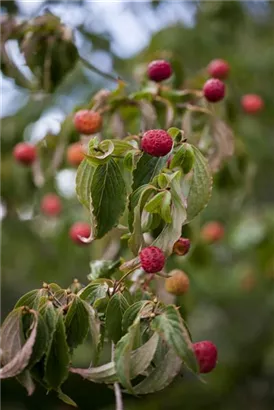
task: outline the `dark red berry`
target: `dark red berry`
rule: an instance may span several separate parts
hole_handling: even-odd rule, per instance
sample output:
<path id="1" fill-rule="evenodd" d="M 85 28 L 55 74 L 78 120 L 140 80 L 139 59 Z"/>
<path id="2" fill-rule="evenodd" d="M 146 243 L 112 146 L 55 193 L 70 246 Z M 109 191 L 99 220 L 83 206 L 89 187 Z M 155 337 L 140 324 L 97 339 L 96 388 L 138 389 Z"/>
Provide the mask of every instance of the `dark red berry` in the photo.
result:
<path id="1" fill-rule="evenodd" d="M 59 215 L 62 209 L 62 204 L 60 199 L 56 194 L 50 193 L 49 193 L 42 198 L 41 205 L 41 210 L 45 215 L 50 216 L 55 216 Z"/>
<path id="2" fill-rule="evenodd" d="M 71 239 L 76 243 L 82 245 L 86 245 L 86 243 L 81 240 L 80 237 L 88 238 L 90 236 L 91 230 L 90 226 L 88 223 L 82 222 L 75 222 L 71 227 L 69 233 Z"/>
<path id="3" fill-rule="evenodd" d="M 139 255 L 140 256 L 141 266 L 144 270 L 145 272 L 150 273 L 155 273 L 159 272 L 163 269 L 165 262 L 165 256 L 161 249 L 157 247 L 154 246 L 150 246 L 143 249 L 142 250 Z"/>
<path id="4" fill-rule="evenodd" d="M 216 366 L 217 360 L 217 349 L 215 345 L 211 342 L 209 341 L 202 341 L 193 344 L 193 348 L 199 365 L 200 373 L 208 373 L 212 371 Z"/>
<path id="5" fill-rule="evenodd" d="M 14 147 L 13 154 L 14 158 L 19 162 L 25 165 L 29 165 L 33 163 L 35 160 L 37 156 L 36 147 L 28 143 L 19 143 Z"/>
<path id="6" fill-rule="evenodd" d="M 142 139 L 141 144 L 141 148 L 147 153 L 153 156 L 158 157 L 164 156 L 172 150 L 173 141 L 171 137 L 166 131 L 158 129 L 154 130 L 150 130 L 144 133 Z"/>
<path id="7" fill-rule="evenodd" d="M 203 88 L 203 92 L 206 99 L 210 102 L 214 103 L 220 101 L 224 98 L 225 94 L 225 84 L 220 80 L 216 78 L 214 78 L 206 81 Z"/>
<path id="8" fill-rule="evenodd" d="M 227 78 L 228 75 L 230 70 L 230 66 L 229 65 L 225 60 L 221 59 L 215 59 L 210 62 L 207 68 L 209 75 L 214 78 L 223 79 Z"/>
<path id="9" fill-rule="evenodd" d="M 249 114 L 255 114 L 259 112 L 263 109 L 264 105 L 264 102 L 260 96 L 255 94 L 246 94 L 248 95 L 244 95 L 241 100 L 241 104 L 242 106 L 244 111 Z"/>
<path id="10" fill-rule="evenodd" d="M 182 256 L 188 253 L 188 252 L 190 248 L 190 240 L 187 238 L 180 237 L 179 240 L 176 241 L 173 247 L 173 253 L 178 254 L 176 255 Z"/>
<path id="11" fill-rule="evenodd" d="M 149 79 L 156 82 L 160 82 L 169 78 L 172 74 L 172 68 L 169 62 L 168 62 L 164 60 L 156 60 L 151 62 L 148 66 L 147 72 Z"/>

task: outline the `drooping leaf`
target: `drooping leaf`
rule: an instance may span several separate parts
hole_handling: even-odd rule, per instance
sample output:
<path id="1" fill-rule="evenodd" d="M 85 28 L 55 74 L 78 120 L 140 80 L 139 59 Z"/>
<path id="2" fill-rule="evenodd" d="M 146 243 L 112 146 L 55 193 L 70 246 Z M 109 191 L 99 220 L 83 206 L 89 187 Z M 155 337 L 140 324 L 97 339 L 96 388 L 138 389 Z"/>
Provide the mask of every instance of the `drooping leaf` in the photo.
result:
<path id="1" fill-rule="evenodd" d="M 35 389 L 35 385 L 32 379 L 31 374 L 29 370 L 26 370 L 24 371 L 16 377 L 17 381 L 27 390 L 28 396 L 31 396 L 33 393 Z"/>
<path id="2" fill-rule="evenodd" d="M 144 208 L 147 212 L 154 213 L 159 213 L 162 203 L 163 199 L 165 195 L 165 191 L 160 191 L 162 192 L 159 192 L 151 199 L 147 202 Z"/>
<path id="3" fill-rule="evenodd" d="M 106 164 L 100 165 L 97 167 L 94 173 L 91 186 L 91 193 L 92 207 L 91 211 L 93 216 L 93 236 L 96 238 L 101 238 L 118 223 L 119 218 L 125 209 L 126 201 L 126 187 L 119 167 L 113 159 L 110 159 Z"/>
<path id="4" fill-rule="evenodd" d="M 89 327 L 88 328 L 88 332 L 90 333 L 91 341 L 90 339 L 91 357 L 92 363 L 95 364 L 98 358 L 99 350 L 99 346 L 101 338 L 103 338 L 103 334 L 102 336 L 103 331 L 100 332 L 100 323 L 98 319 L 96 317 L 94 309 L 87 303 L 84 300 L 83 303 L 88 313 L 88 318 L 89 322 L 88 323 Z"/>
<path id="5" fill-rule="evenodd" d="M 78 407 L 77 405 L 69 396 L 62 392 L 63 391 L 59 388 L 57 391 L 58 395 L 58 398 L 65 403 L 69 405 L 74 407 Z"/>
<path id="6" fill-rule="evenodd" d="M 65 323 L 67 339 L 67 343 L 70 348 L 75 348 L 83 342 L 87 335 L 89 327 L 89 314 L 83 301 L 79 297 L 75 295 L 72 301 L 69 306 L 65 319 Z"/>
<path id="7" fill-rule="evenodd" d="M 124 313 L 129 306 L 128 302 L 121 292 L 116 292 L 110 299 L 107 306 L 106 313 L 106 328 L 108 332 L 109 338 L 116 344 L 121 337 L 122 333 L 122 318 Z"/>
<path id="8" fill-rule="evenodd" d="M 167 223 L 171 223 L 172 221 L 171 209 L 171 205 L 172 197 L 170 191 L 165 191 L 165 194 L 163 198 L 160 210 L 160 215 L 165 222 Z"/>
<path id="9" fill-rule="evenodd" d="M 107 383 L 105 384 L 113 383 L 117 381 L 117 376 L 115 368 L 115 364 L 114 362 L 110 362 L 108 363 L 98 367 L 91 367 L 87 369 L 75 368 L 70 368 L 70 372 L 73 373 L 81 375 L 84 378 L 96 383 Z"/>
<path id="10" fill-rule="evenodd" d="M 170 384 L 174 378 L 179 372 L 181 368 L 182 362 L 181 360 L 171 348 L 157 367 L 153 369 L 150 373 L 144 380 L 134 387 L 134 393 L 138 395 L 151 393 L 162 390 Z"/>
<path id="11" fill-rule="evenodd" d="M 166 164 L 169 154 L 163 157 L 154 157 L 146 153 L 143 153 L 139 160 L 135 169 L 133 172 L 133 181 L 132 190 L 134 191 L 141 186 L 147 184 L 152 181 L 155 176 L 159 174 L 162 169 Z"/>
<path id="12" fill-rule="evenodd" d="M 109 287 L 112 283 L 110 280 L 110 284 L 109 284 L 107 280 L 101 279 L 90 283 L 90 284 L 83 289 L 78 292 L 78 296 L 83 300 L 84 300 L 92 305 L 97 301 L 98 301 L 105 298 L 107 294 Z"/>
<path id="13" fill-rule="evenodd" d="M 44 320 L 41 314 L 36 312 L 37 314 L 37 326 L 36 333 L 35 342 L 32 349 L 32 353 L 30 359 L 29 358 L 28 368 L 30 368 L 36 363 L 39 361 L 46 351 L 48 347 L 49 339 L 49 332 Z M 35 325 L 36 326 L 34 317 L 33 316 L 33 321 L 31 325 L 30 332 L 31 335 L 32 329 Z M 24 316 L 23 319 L 24 321 Z"/>
<path id="14" fill-rule="evenodd" d="M 195 156 L 195 160 L 192 172 L 192 178 L 190 183 L 189 190 L 187 197 L 187 222 L 188 222 L 195 218 L 205 207 L 208 203 L 211 195 L 212 185 L 212 177 L 210 173 L 207 161 L 201 153 L 196 147 L 192 146 Z"/>
<path id="15" fill-rule="evenodd" d="M 43 319 L 47 328 L 49 337 L 47 349 L 50 346 L 53 336 L 58 316 L 57 310 L 55 308 L 51 300 L 44 300 L 43 302 L 42 298 L 40 301 L 39 308 L 39 312 Z"/>
<path id="16" fill-rule="evenodd" d="M 174 305 L 169 305 L 165 307 L 162 313 L 155 317 L 151 322 L 151 328 L 158 333 L 183 361 L 186 365 L 188 367 L 194 372 L 198 371 L 197 363 L 190 338 L 188 332 L 178 311 Z"/>
<path id="17" fill-rule="evenodd" d="M 14 307 L 14 309 L 18 308 L 19 307 L 26 306 L 31 309 L 37 309 L 38 305 L 39 305 L 39 301 L 41 297 L 47 294 L 47 293 L 46 289 L 42 289 L 36 289 L 29 292 L 24 295 L 19 299 Z"/>
<path id="18" fill-rule="evenodd" d="M 90 205 L 91 185 L 93 176 L 95 169 L 95 167 L 86 160 L 88 159 L 84 159 L 80 164 L 77 170 L 76 179 L 76 191 L 79 202 L 83 205 L 88 209 L 89 209 Z"/>
<path id="19" fill-rule="evenodd" d="M 133 224 L 132 222 L 133 231 L 128 243 L 130 248 L 134 255 L 137 255 L 144 243 L 142 228 L 142 213 L 145 205 L 151 193 L 156 189 L 152 186 L 148 185 L 143 189 L 141 191 L 141 186 L 138 190 L 138 194 L 140 193 L 140 195 L 136 206 L 135 201 L 138 197 L 137 192 L 134 196 L 133 192 L 132 200 L 130 204 L 129 225 L 132 218 L 132 209 L 133 211 Z"/>
<path id="20" fill-rule="evenodd" d="M 121 260 L 119 258 L 117 261 L 101 260 L 90 261 L 90 267 L 91 271 L 89 275 L 87 276 L 89 280 L 93 281 L 99 278 L 109 278 L 121 264 Z"/>
<path id="21" fill-rule="evenodd" d="M 178 170 L 171 182 L 170 186 L 171 200 L 171 210 L 170 208 L 171 216 L 171 223 L 166 223 L 163 229 L 159 235 L 152 244 L 158 247 L 164 251 L 167 256 L 172 253 L 173 246 L 176 241 L 180 238 L 181 234 L 182 225 L 186 219 L 186 210 L 184 205 L 181 191 L 181 187 L 180 182 L 181 174 Z"/>
<path id="22" fill-rule="evenodd" d="M 1 341 L 2 357 L 1 359 L 4 366 L 0 370 L 0 378 L 2 379 L 16 376 L 20 374 L 28 365 L 33 352 L 33 349 L 37 333 L 38 321 L 38 313 L 33 310 L 28 311 L 33 317 L 33 322 L 31 331 L 29 336 L 25 343 L 22 330 L 22 317 L 24 313 L 24 309 L 19 307 L 11 312 L 5 320 L 1 329 Z"/>
<path id="23" fill-rule="evenodd" d="M 55 329 L 51 343 L 45 359 L 45 374 L 44 378 L 50 389 L 58 389 L 68 376 L 68 368 L 70 359 L 69 355 L 69 351 L 66 339 L 65 327 L 63 319 L 63 313 L 61 310 L 58 312 L 58 316 Z"/>
<path id="24" fill-rule="evenodd" d="M 136 335 L 140 330 L 140 319 L 137 317 L 133 324 L 129 327 L 128 331 L 120 340 L 116 346 L 115 350 L 114 359 L 117 374 L 119 382 L 130 392 L 133 393 L 132 386 L 130 380 L 131 375 L 130 374 L 131 368 L 130 363 L 130 359 Z"/>
<path id="25" fill-rule="evenodd" d="M 152 312 L 153 308 L 153 302 L 152 302 L 148 300 L 141 300 L 136 302 L 132 305 L 128 307 L 123 316 L 122 323 L 122 328 L 125 333 L 128 329 L 134 322 L 138 315 L 141 315 L 142 312 Z"/>

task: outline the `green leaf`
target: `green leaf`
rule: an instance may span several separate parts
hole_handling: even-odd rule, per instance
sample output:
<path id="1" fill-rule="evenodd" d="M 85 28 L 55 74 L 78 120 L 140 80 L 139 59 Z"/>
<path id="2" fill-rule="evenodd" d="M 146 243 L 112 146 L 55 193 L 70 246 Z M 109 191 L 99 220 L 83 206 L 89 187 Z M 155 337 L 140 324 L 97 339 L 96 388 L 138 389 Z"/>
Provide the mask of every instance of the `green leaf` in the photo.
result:
<path id="1" fill-rule="evenodd" d="M 75 295 L 72 301 L 69 306 L 65 319 L 65 323 L 67 338 L 67 343 L 70 348 L 75 348 L 83 342 L 87 335 L 89 327 L 89 314 L 83 302 L 79 297 Z"/>
<path id="2" fill-rule="evenodd" d="M 41 300 L 40 303 L 39 308 L 39 312 L 43 319 L 48 330 L 49 338 L 48 346 L 51 343 L 56 325 L 57 320 L 58 316 L 57 311 L 54 307 L 53 303 L 49 300 Z"/>
<path id="3" fill-rule="evenodd" d="M 193 219 L 205 208 L 209 201 L 211 195 L 212 185 L 212 177 L 210 173 L 207 161 L 201 153 L 196 147 L 192 146 L 195 157 L 195 160 L 193 168 L 193 173 L 189 188 L 187 199 L 187 223 Z"/>
<path id="4" fill-rule="evenodd" d="M 128 391 L 133 393 L 133 391 L 130 380 L 130 373 L 131 369 L 130 362 L 131 353 L 133 348 L 136 335 L 140 330 L 140 318 L 137 317 L 133 324 L 128 328 L 128 333 L 123 336 L 118 343 L 115 349 L 114 359 L 115 363 L 116 370 L 119 381 Z"/>
<path id="5" fill-rule="evenodd" d="M 163 198 L 160 210 L 160 215 L 165 222 L 169 224 L 172 222 L 171 207 L 171 203 L 172 197 L 170 191 L 165 191 L 165 194 Z"/>
<path id="6" fill-rule="evenodd" d="M 84 159 L 80 164 L 77 170 L 76 179 L 76 192 L 79 202 L 83 205 L 88 209 L 90 208 L 90 204 L 91 186 L 93 176 L 95 169 L 95 167 L 90 164 L 87 160 L 88 159 Z"/>
<path id="7" fill-rule="evenodd" d="M 102 331 L 100 335 L 100 324 L 99 320 L 97 320 L 94 309 L 87 303 L 84 300 L 83 303 L 88 313 L 88 317 L 89 323 L 88 322 L 89 327 L 88 331 L 89 331 L 91 338 L 90 344 L 92 356 L 92 364 L 96 363 L 98 356 L 99 345 L 102 335 Z"/>
<path id="8" fill-rule="evenodd" d="M 175 306 L 169 305 L 165 307 L 162 313 L 154 318 L 151 322 L 151 326 L 152 330 L 156 331 L 177 354 L 183 361 L 193 372 L 197 373 L 198 370 L 197 363 L 190 338 L 187 330 L 184 325 L 183 320 Z"/>
<path id="9" fill-rule="evenodd" d="M 24 308 L 20 307 L 11 312 L 3 323 L 1 330 L 1 343 L 2 355 L 1 359 L 3 366 L 0 370 L 0 378 L 3 379 L 19 375 L 28 365 L 32 355 L 37 334 L 38 322 L 38 313 L 33 310 L 28 311 L 33 315 L 33 322 L 31 331 L 29 336 L 25 343 L 22 330 L 22 319 L 24 312 Z"/>
<path id="10" fill-rule="evenodd" d="M 171 136 L 173 140 L 177 141 L 178 137 L 179 137 L 181 141 L 182 135 L 182 131 L 179 129 L 175 127 L 172 127 L 167 130 L 167 131 L 170 136 Z"/>
<path id="11" fill-rule="evenodd" d="M 162 390 L 170 384 L 174 378 L 180 371 L 182 362 L 175 353 L 171 348 L 156 368 L 154 368 L 151 372 L 144 380 L 134 387 L 134 393 L 138 395 L 151 393 Z"/>
<path id="12" fill-rule="evenodd" d="M 133 145 L 126 141 L 120 140 L 116 139 L 118 140 L 111 140 L 112 143 L 114 147 L 114 149 L 112 153 L 114 155 L 121 155 L 126 153 L 134 148 Z M 109 140 L 105 140 L 101 142 L 99 146 L 105 150 L 107 147 L 107 141 Z"/>
<path id="13" fill-rule="evenodd" d="M 147 212 L 154 213 L 160 213 L 160 209 L 162 204 L 163 199 L 165 195 L 165 191 L 161 191 L 163 192 L 158 192 L 152 199 L 147 202 L 144 208 Z"/>
<path id="14" fill-rule="evenodd" d="M 92 181 L 91 188 L 92 209 L 91 211 L 94 218 L 93 229 L 94 237 L 99 238 L 103 237 L 104 235 L 118 223 L 119 218 L 125 209 L 126 201 L 126 187 L 119 167 L 113 159 L 110 159 L 106 164 L 100 165 L 96 168 Z"/>
<path id="15" fill-rule="evenodd" d="M 114 146 L 113 141 L 109 140 L 106 140 L 98 144 L 98 140 L 97 137 L 96 137 L 89 141 L 88 155 L 86 155 L 87 162 L 94 166 L 106 164 L 111 158 L 111 156 L 114 152 Z"/>
<path id="16" fill-rule="evenodd" d="M 129 240 L 129 246 L 134 255 L 137 255 L 144 243 L 142 228 L 142 213 L 145 205 L 148 199 L 151 194 L 155 189 L 155 188 L 147 184 L 142 190 L 140 186 L 137 193 L 133 193 L 131 202 L 130 202 L 129 225 L 131 227 L 132 213 L 133 209 L 133 221 L 132 225 L 133 229 L 132 234 Z M 140 195 L 136 206 L 135 201 L 138 197 L 139 193 Z"/>
<path id="17" fill-rule="evenodd" d="M 121 292 L 116 292 L 110 299 L 107 306 L 106 313 L 106 328 L 108 332 L 108 335 L 112 341 L 116 344 L 121 337 L 122 333 L 122 318 L 125 311 L 129 306 L 128 302 Z"/>
<path id="18" fill-rule="evenodd" d="M 146 153 L 143 153 L 139 160 L 135 169 L 133 172 L 133 183 L 132 190 L 134 191 L 141 186 L 147 184 L 154 179 L 155 176 L 159 174 L 161 170 L 165 167 L 169 154 L 163 157 L 153 157 Z"/>
<path id="19" fill-rule="evenodd" d="M 47 294 L 47 293 L 46 289 L 36 289 L 29 292 L 24 295 L 19 299 L 14 307 L 14 309 L 18 308 L 19 307 L 26 306 L 30 308 L 31 309 L 35 309 L 35 311 L 38 307 L 40 298 L 45 295 Z"/>
<path id="20" fill-rule="evenodd" d="M 33 393 L 35 389 L 35 385 L 32 379 L 31 374 L 29 370 L 26 370 L 24 371 L 16 377 L 17 381 L 27 390 L 28 396 L 31 396 Z"/>
<path id="21" fill-rule="evenodd" d="M 84 300 L 92 305 L 97 301 L 106 297 L 109 287 L 110 284 L 105 280 L 101 279 L 101 280 L 96 281 L 96 283 L 93 282 L 80 291 L 78 292 L 78 296 L 83 300 Z"/>
<path id="22" fill-rule="evenodd" d="M 142 312 L 152 312 L 154 304 L 151 301 L 147 300 L 143 300 L 136 302 L 132 305 L 128 307 L 123 316 L 122 323 L 122 328 L 125 333 L 128 329 L 134 322 L 138 315 L 139 316 L 140 316 Z"/>
<path id="23" fill-rule="evenodd" d="M 43 318 L 40 313 L 35 312 L 37 313 L 37 318 L 38 322 L 37 325 L 36 336 L 34 345 L 32 349 L 32 353 L 30 359 L 29 358 L 28 368 L 30 368 L 36 363 L 39 361 L 46 351 L 48 347 L 49 339 L 49 333 L 47 327 Z M 36 320 L 33 316 L 33 321 L 31 325 L 31 333 L 33 328 L 36 324 Z"/>
<path id="24" fill-rule="evenodd" d="M 60 388 L 57 390 L 58 396 L 58 398 L 65 403 L 69 405 L 74 407 L 78 407 L 76 403 L 67 395 L 63 393 L 61 389 Z"/>
<path id="25" fill-rule="evenodd" d="M 73 373 L 78 374 L 84 378 L 96 383 L 100 383 L 111 384 L 117 381 L 117 376 L 115 368 L 115 364 L 114 362 L 110 362 L 108 363 L 98 367 L 91 367 L 87 369 L 75 368 L 70 368 L 70 372 Z"/>
<path id="26" fill-rule="evenodd" d="M 118 261 L 101 260 L 97 260 L 90 262 L 90 265 L 91 273 L 87 276 L 89 280 L 93 281 L 99 278 L 109 278 L 116 270 L 121 264 L 121 259 L 116 260 Z"/>
<path id="27" fill-rule="evenodd" d="M 175 177 L 171 180 L 170 187 L 171 187 L 170 191 L 172 199 L 171 210 L 170 208 L 171 216 L 171 223 L 166 223 L 163 229 L 159 235 L 153 243 L 153 246 L 156 246 L 163 250 L 168 257 L 172 252 L 174 243 L 180 238 L 181 234 L 182 226 L 186 219 L 186 210 L 182 202 L 181 186 L 180 184 L 181 174 L 179 170 L 174 176 Z"/>
<path id="28" fill-rule="evenodd" d="M 68 368 L 70 359 L 69 355 L 69 351 L 66 339 L 65 327 L 63 319 L 63 313 L 61 310 L 58 312 L 58 316 L 56 326 L 51 344 L 45 358 L 45 379 L 50 389 L 58 389 L 68 376 Z"/>

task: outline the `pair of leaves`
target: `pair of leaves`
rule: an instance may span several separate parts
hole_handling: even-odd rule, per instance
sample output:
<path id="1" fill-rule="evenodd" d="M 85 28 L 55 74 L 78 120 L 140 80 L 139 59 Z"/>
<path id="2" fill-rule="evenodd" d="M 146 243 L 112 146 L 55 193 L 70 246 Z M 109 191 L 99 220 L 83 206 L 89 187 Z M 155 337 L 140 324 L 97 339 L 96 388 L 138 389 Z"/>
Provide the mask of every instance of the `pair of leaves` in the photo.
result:
<path id="1" fill-rule="evenodd" d="M 76 183 L 76 191 L 80 202 L 89 209 L 91 213 L 92 231 L 92 238 L 101 238 L 118 223 L 119 218 L 125 209 L 126 199 L 126 187 L 119 167 L 113 159 L 109 159 L 106 163 L 99 165 L 95 168 L 89 164 L 87 159 L 84 159 L 80 165 L 77 172 Z"/>

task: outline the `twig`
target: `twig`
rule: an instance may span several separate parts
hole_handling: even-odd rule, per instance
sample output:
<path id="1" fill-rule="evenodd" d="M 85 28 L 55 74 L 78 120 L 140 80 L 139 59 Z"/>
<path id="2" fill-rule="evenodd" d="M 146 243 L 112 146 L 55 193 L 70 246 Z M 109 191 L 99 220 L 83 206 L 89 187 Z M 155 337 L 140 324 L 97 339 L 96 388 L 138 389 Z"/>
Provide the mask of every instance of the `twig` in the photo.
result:
<path id="1" fill-rule="evenodd" d="M 115 382 L 114 384 L 114 388 L 116 403 L 116 410 L 122 410 L 124 409 L 122 395 L 120 387 L 118 382 Z M 115 347 L 113 342 L 112 341 L 111 356 L 112 362 L 114 359 Z"/>
<path id="2" fill-rule="evenodd" d="M 134 272 L 134 271 L 140 267 L 140 264 L 136 266 L 123 275 L 117 282 L 114 287 L 113 294 L 114 294 L 117 289 L 118 289 L 120 285 L 124 280 L 127 276 Z"/>
<path id="3" fill-rule="evenodd" d="M 117 83 L 118 81 L 118 77 L 114 77 L 114 76 L 108 73 L 106 73 L 102 71 L 98 68 L 82 57 L 80 57 L 80 59 L 84 65 L 85 66 L 91 70 L 95 72 L 105 78 L 109 80 L 113 81 Z"/>

